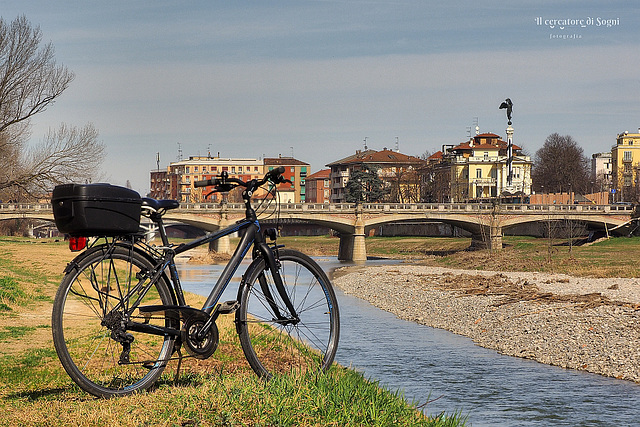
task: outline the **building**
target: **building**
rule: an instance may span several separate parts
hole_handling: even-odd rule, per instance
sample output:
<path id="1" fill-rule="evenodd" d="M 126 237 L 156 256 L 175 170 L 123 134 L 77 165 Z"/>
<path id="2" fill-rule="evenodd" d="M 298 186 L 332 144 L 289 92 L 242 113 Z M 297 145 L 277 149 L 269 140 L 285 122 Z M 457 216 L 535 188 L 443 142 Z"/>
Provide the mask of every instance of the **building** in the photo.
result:
<path id="1" fill-rule="evenodd" d="M 513 144 L 512 177 L 511 186 L 508 182 L 508 143 L 500 139 L 498 135 L 491 133 L 483 133 L 472 137 L 469 141 L 453 146 L 443 147 L 443 151 L 437 152 L 428 159 L 428 166 L 431 170 L 430 178 L 434 187 L 432 191 L 434 201 L 443 202 L 457 202 L 476 201 L 498 197 L 525 197 L 531 194 L 531 170 L 532 162 L 529 156 L 523 155 L 519 146 Z"/>
<path id="2" fill-rule="evenodd" d="M 170 190 L 170 198 L 184 202 L 196 203 L 205 201 L 205 196 L 212 191 L 214 187 L 195 187 L 194 182 L 216 177 L 224 171 L 231 177 L 239 178 L 245 181 L 256 178 L 261 178 L 264 173 L 264 166 L 262 161 L 258 159 L 242 158 L 225 158 L 206 156 L 193 156 L 188 159 L 172 163 L 168 166 L 166 179 Z M 215 193 L 206 200 L 211 201 L 221 201 L 223 196 L 228 201 L 240 202 L 239 194 L 231 192 L 228 196 Z"/>
<path id="3" fill-rule="evenodd" d="M 638 201 L 638 168 L 640 165 L 640 128 L 637 133 L 630 133 L 626 131 L 617 136 L 616 145 L 613 146 L 611 151 L 612 179 L 612 191 L 614 194 L 614 201 Z"/>
<path id="4" fill-rule="evenodd" d="M 167 199 L 171 198 L 171 193 L 170 180 L 168 174 L 168 170 L 159 169 L 150 172 L 150 190 L 149 197 L 156 199 Z"/>
<path id="5" fill-rule="evenodd" d="M 612 183 L 612 156 L 611 152 L 606 152 L 602 153 L 596 153 L 592 155 L 591 164 L 591 180 L 594 187 L 589 189 L 592 191 L 609 191 Z"/>
<path id="6" fill-rule="evenodd" d="M 331 195 L 331 188 L 330 169 L 323 169 L 308 176 L 306 180 L 306 203 L 330 203 Z"/>
<path id="7" fill-rule="evenodd" d="M 271 170 L 282 165 L 285 169 L 283 177 L 292 183 L 281 183 L 278 187 L 280 202 L 289 203 L 302 203 L 306 201 L 306 179 L 310 168 L 309 164 L 296 159 L 292 157 L 284 157 L 280 156 L 277 158 L 265 158 L 264 163 L 265 173 L 269 170 Z"/>
<path id="8" fill-rule="evenodd" d="M 387 194 L 384 201 L 404 203 L 412 203 L 420 201 L 420 182 L 417 170 L 423 165 L 424 161 L 416 157 L 407 155 L 385 148 L 381 151 L 369 150 L 362 151 L 357 150 L 355 154 L 326 165 L 330 168 L 331 194 L 331 203 L 346 203 L 346 188 L 350 176 L 354 171 L 368 169 L 376 171 L 378 176 L 382 181 Z"/>

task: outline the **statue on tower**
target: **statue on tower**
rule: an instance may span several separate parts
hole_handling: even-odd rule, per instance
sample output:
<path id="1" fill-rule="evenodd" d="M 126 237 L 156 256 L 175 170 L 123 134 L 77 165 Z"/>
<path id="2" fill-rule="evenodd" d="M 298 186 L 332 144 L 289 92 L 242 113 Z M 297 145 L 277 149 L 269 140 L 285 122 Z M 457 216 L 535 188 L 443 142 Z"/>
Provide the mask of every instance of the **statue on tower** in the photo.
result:
<path id="1" fill-rule="evenodd" d="M 512 124 L 511 120 L 512 114 L 512 109 L 513 105 L 512 101 L 508 98 L 500 105 L 499 109 L 504 109 L 508 110 L 506 112 L 508 120 L 508 125 Z"/>

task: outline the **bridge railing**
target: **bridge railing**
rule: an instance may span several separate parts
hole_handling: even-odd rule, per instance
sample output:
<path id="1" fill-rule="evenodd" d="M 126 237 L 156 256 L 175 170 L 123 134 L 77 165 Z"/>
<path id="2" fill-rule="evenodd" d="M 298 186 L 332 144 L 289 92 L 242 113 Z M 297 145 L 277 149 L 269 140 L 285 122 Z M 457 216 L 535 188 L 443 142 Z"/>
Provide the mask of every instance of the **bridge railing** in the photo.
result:
<path id="1" fill-rule="evenodd" d="M 625 204 L 599 205 L 576 204 L 570 205 L 552 204 L 504 204 L 496 206 L 485 203 L 363 203 L 362 207 L 363 211 L 371 213 L 402 213 L 425 212 L 490 212 L 497 208 L 498 212 L 530 213 L 553 212 L 617 213 L 628 214 L 634 211 L 634 206 Z M 280 205 L 280 211 L 303 212 L 327 212 L 354 211 L 358 205 L 354 203 L 313 204 L 309 203 L 284 203 Z M 184 211 L 204 211 L 211 210 L 218 211 L 223 208 L 229 211 L 244 211 L 244 205 L 240 203 L 229 203 L 222 205 L 218 203 L 181 203 L 179 210 Z M 16 212 L 52 211 L 51 203 L 0 203 L 0 212 Z"/>
<path id="2" fill-rule="evenodd" d="M 47 203 L 43 204 L 39 203 L 0 203 L 0 211 L 41 211 L 45 210 L 52 211 L 52 205 Z"/>

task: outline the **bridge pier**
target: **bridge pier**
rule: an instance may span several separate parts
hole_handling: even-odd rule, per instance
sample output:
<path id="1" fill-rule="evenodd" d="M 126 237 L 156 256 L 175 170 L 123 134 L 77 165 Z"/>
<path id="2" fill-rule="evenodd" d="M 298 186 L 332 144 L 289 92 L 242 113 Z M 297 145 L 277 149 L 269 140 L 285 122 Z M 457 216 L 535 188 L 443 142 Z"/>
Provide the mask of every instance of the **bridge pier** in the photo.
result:
<path id="1" fill-rule="evenodd" d="M 233 254 L 235 249 L 231 247 L 230 236 L 224 236 L 209 243 L 209 251 L 214 251 L 218 253 Z M 228 220 L 226 211 L 223 211 L 221 215 L 222 217 L 219 222 L 219 229 L 222 229 L 230 225 L 235 221 Z"/>
<path id="2" fill-rule="evenodd" d="M 233 254 L 233 250 L 231 247 L 230 238 L 229 236 L 225 236 L 209 243 L 209 251 L 214 251 L 218 253 Z"/>
<path id="3" fill-rule="evenodd" d="M 340 237 L 339 246 L 338 259 L 344 261 L 348 261 L 363 262 L 367 260 L 365 240 L 365 236 L 364 233 L 360 234 L 342 233 L 338 236 Z"/>
<path id="4" fill-rule="evenodd" d="M 479 249 L 502 250 L 502 227 L 498 225 L 489 225 L 491 226 L 482 225 L 479 233 L 472 233 L 471 249 Z"/>
<path id="5" fill-rule="evenodd" d="M 354 233 L 340 233 L 340 239 L 338 259 L 359 262 L 365 262 L 367 258 L 365 239 L 365 224 L 363 220 L 363 207 L 359 202 L 356 206 L 356 219 L 354 225 Z"/>

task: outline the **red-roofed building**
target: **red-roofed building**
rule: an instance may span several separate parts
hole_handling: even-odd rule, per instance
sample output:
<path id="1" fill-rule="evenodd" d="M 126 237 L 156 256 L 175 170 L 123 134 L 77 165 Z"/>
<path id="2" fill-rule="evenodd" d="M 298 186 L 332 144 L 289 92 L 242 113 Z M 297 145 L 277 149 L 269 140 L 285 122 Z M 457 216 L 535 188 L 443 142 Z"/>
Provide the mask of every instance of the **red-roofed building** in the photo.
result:
<path id="1" fill-rule="evenodd" d="M 518 194 L 527 196 L 531 194 L 531 169 L 532 163 L 530 157 L 523 154 L 521 148 L 513 143 L 512 185 L 508 186 L 507 180 L 508 172 L 508 142 L 501 140 L 499 135 L 492 133 L 483 133 L 470 138 L 470 140 L 440 151 L 429 157 L 428 161 L 432 183 L 431 198 L 439 202 L 458 202 L 491 198 L 507 194 Z"/>
<path id="2" fill-rule="evenodd" d="M 306 182 L 306 203 L 330 203 L 331 195 L 331 182 L 330 177 L 331 169 L 323 169 L 307 177 Z"/>
<path id="3" fill-rule="evenodd" d="M 282 183 L 278 185 L 278 191 L 281 202 L 288 203 L 298 203 L 306 201 L 306 180 L 310 165 L 292 157 L 280 157 L 276 158 L 264 158 L 264 168 L 266 172 L 280 166 L 284 166 L 285 170 L 283 174 L 284 178 L 290 180 L 292 184 L 286 183 Z"/>
<path id="4" fill-rule="evenodd" d="M 331 203 L 342 203 L 346 201 L 345 189 L 350 176 L 353 171 L 368 169 L 376 170 L 379 178 L 383 181 L 387 194 L 385 200 L 391 202 L 409 203 L 420 201 L 420 184 L 417 170 L 426 162 L 418 157 L 406 155 L 386 148 L 380 151 L 373 150 L 357 151 L 355 154 L 326 165 L 330 167 L 331 193 Z"/>

